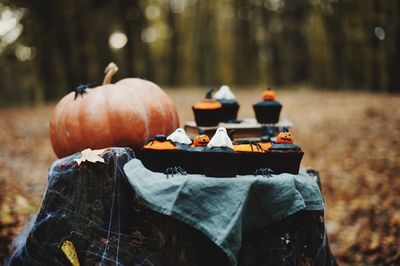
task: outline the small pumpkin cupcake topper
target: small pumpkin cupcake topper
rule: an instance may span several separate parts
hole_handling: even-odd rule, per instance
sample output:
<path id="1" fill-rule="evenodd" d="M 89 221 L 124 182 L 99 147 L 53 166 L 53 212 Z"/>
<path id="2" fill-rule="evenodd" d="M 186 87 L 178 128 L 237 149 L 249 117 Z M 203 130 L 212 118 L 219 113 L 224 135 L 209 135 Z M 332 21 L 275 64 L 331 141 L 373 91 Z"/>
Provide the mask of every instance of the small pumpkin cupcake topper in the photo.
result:
<path id="1" fill-rule="evenodd" d="M 208 136 L 205 133 L 204 135 L 204 130 L 200 130 L 198 135 L 194 138 L 193 145 L 193 146 L 198 147 L 206 147 L 208 144 L 210 140 Z"/>
<path id="2" fill-rule="evenodd" d="M 294 142 L 294 136 L 290 131 L 289 133 L 288 128 L 283 128 L 283 131 L 278 134 L 276 139 L 278 144 L 293 144 Z"/>
<path id="3" fill-rule="evenodd" d="M 276 98 L 276 94 L 274 90 L 272 90 L 269 86 L 268 89 L 263 92 L 262 95 L 263 100 L 268 101 L 274 101 Z"/>
<path id="4" fill-rule="evenodd" d="M 190 138 L 187 135 L 184 129 L 180 128 L 177 128 L 174 132 L 167 137 L 167 139 L 175 143 L 190 145 L 192 142 Z"/>

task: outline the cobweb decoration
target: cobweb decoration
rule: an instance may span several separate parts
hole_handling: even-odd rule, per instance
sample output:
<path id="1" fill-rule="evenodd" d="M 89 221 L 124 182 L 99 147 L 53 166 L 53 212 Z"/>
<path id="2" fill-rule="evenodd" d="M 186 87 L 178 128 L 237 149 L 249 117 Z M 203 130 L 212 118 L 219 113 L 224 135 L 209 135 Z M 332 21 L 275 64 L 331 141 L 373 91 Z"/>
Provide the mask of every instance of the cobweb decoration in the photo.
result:
<path id="1" fill-rule="evenodd" d="M 130 148 L 111 148 L 103 154 L 105 163 L 96 163 L 84 162 L 79 165 L 73 160 L 79 157 L 79 153 L 56 161 L 49 171 L 48 186 L 40 210 L 26 226 L 21 234 L 14 242 L 14 250 L 7 263 L 11 265 L 72 265 L 60 248 L 65 241 L 72 242 L 81 265 L 230 265 L 226 255 L 204 235 L 189 226 L 170 217 L 156 213 L 147 208 L 143 201 L 134 194 L 123 171 L 123 165 L 136 156 Z M 324 213 L 319 211 L 302 211 L 275 224 L 262 228 L 257 228 L 244 234 L 241 248 L 238 259 L 239 265 L 334 265 L 335 261 L 331 255 L 327 244 Z"/>

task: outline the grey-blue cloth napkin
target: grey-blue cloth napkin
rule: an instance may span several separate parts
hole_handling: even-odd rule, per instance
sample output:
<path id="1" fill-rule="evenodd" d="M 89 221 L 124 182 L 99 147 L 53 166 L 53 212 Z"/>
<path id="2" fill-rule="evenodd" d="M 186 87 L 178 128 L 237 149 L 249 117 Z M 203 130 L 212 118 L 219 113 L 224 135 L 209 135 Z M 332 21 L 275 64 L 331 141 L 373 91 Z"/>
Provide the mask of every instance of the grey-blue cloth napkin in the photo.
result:
<path id="1" fill-rule="evenodd" d="M 152 210 L 175 218 L 192 226 L 206 235 L 226 253 L 233 265 L 237 265 L 237 256 L 241 246 L 242 232 L 251 229 L 255 229 L 278 221 L 300 210 L 320 210 L 324 209 L 324 203 L 318 186 L 314 178 L 303 171 L 297 175 L 287 174 L 274 175 L 270 177 L 256 176 L 239 176 L 235 178 L 212 178 L 201 175 L 176 175 L 167 177 L 165 174 L 152 172 L 144 167 L 140 160 L 134 158 L 124 166 L 124 170 L 134 190 L 147 204 Z"/>

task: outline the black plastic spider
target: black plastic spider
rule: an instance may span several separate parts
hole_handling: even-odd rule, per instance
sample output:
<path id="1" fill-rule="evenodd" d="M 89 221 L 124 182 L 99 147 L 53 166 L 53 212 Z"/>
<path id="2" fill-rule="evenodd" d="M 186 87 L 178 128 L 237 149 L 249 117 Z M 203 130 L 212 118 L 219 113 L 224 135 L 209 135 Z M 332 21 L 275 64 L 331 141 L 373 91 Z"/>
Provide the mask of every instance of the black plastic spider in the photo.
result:
<path id="1" fill-rule="evenodd" d="M 91 83 L 85 84 L 81 84 L 76 87 L 75 87 L 73 91 L 75 92 L 74 99 L 75 101 L 80 94 L 81 96 L 86 93 L 88 92 L 85 90 L 89 89 L 95 85 L 99 83 L 97 82 L 93 82 Z"/>
<path id="2" fill-rule="evenodd" d="M 167 179 L 171 176 L 172 178 L 175 175 L 187 175 L 187 173 L 184 169 L 179 166 L 173 166 L 175 167 L 170 167 L 165 170 L 164 173 L 165 175 L 166 173 Z"/>
<path id="3" fill-rule="evenodd" d="M 274 173 L 272 169 L 268 168 L 260 168 L 256 170 L 255 169 L 254 175 L 262 175 L 262 176 L 267 178 L 271 177 L 273 173 Z"/>

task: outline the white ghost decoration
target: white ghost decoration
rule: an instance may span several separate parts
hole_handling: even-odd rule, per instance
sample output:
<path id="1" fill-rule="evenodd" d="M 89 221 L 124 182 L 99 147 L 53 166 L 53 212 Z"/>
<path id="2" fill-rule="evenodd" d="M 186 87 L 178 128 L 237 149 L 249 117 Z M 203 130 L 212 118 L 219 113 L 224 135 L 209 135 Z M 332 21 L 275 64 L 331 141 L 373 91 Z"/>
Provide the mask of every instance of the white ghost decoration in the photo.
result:
<path id="1" fill-rule="evenodd" d="M 190 145 L 192 142 L 190 138 L 189 138 L 183 128 L 178 128 L 171 134 L 166 138 L 169 140 L 170 140 L 175 143 L 178 143 Z"/>
<path id="2" fill-rule="evenodd" d="M 233 149 L 233 145 L 231 140 L 228 135 L 226 129 L 223 127 L 221 127 L 217 129 L 216 132 L 209 142 L 207 146 L 210 147 L 228 147 L 232 149 Z"/>
<path id="3" fill-rule="evenodd" d="M 215 93 L 214 97 L 217 99 L 235 100 L 235 96 L 231 90 L 230 90 L 229 86 L 225 85 L 222 85 L 219 90 Z"/>

